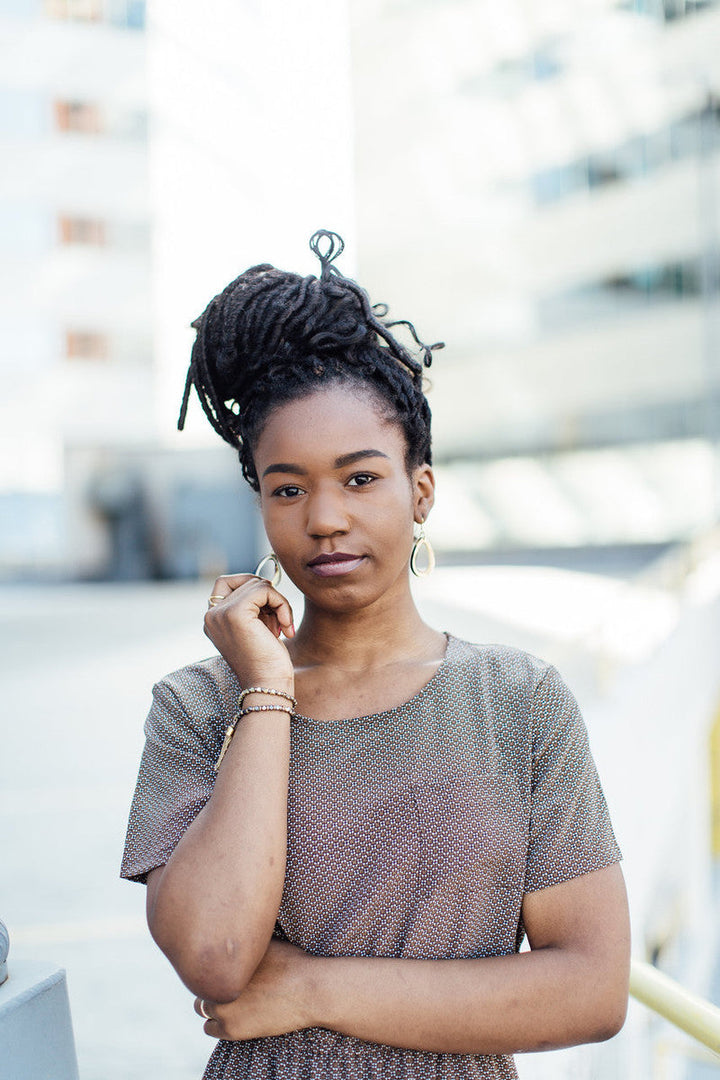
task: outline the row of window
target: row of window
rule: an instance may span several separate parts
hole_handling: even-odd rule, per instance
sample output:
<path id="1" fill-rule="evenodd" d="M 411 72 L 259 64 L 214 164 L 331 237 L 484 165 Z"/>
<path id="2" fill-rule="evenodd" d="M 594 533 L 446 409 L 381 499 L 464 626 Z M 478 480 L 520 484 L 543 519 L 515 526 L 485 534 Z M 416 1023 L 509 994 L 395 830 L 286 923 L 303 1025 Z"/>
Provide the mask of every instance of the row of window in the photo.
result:
<path id="1" fill-rule="evenodd" d="M 115 250 L 138 251 L 150 248 L 150 227 L 147 221 L 135 221 L 109 222 L 103 219 L 86 216 L 68 215 L 60 215 L 57 224 L 57 239 L 62 246 L 107 247 Z"/>
<path id="2" fill-rule="evenodd" d="M 559 76 L 566 68 L 564 52 L 569 41 L 557 36 L 540 42 L 526 55 L 507 57 L 499 62 L 490 72 L 466 77 L 459 85 L 460 92 L 473 95 L 489 94 L 510 97 L 520 92 L 530 83 L 546 82 Z M 648 15 L 665 22 L 673 21 L 716 6 L 720 0 L 618 0 L 617 7 L 622 10 Z"/>
<path id="3" fill-rule="evenodd" d="M 152 360 L 152 347 L 150 338 L 139 334 L 112 334 L 90 327 L 75 327 L 64 330 L 64 355 L 66 360 L 109 361 L 124 363 L 140 363 L 149 364 Z"/>
<path id="4" fill-rule="evenodd" d="M 671 163 L 720 150 L 720 101 L 711 98 L 705 106 L 656 131 L 637 136 L 612 149 L 591 154 L 557 167 L 536 173 L 530 180 L 532 193 L 536 203 L 542 205 L 558 201 L 570 195 L 603 187 L 616 182 L 645 176 Z"/>
<path id="5" fill-rule="evenodd" d="M 707 288 L 717 290 L 720 267 L 704 263 L 699 257 L 642 267 L 539 299 L 536 309 L 539 327 L 548 331 L 608 316 L 614 316 L 651 304 L 701 297 Z"/>
<path id="6" fill-rule="evenodd" d="M 57 100 L 54 104 L 54 119 L 56 129 L 61 132 L 70 132 L 88 135 L 108 134 L 117 137 L 140 139 L 147 137 L 147 116 L 145 112 L 138 110 L 115 113 L 104 110 L 96 102 Z"/>
<path id="7" fill-rule="evenodd" d="M 127 211 L 125 215 L 119 206 L 112 216 L 105 217 L 89 212 L 67 210 L 59 214 L 53 214 L 51 206 L 30 200 L 26 201 L 5 200 L 0 203 L 0 235 L 5 253 L 22 259 L 43 258 L 54 246 L 106 249 L 110 255 L 149 256 L 151 244 L 151 229 L 149 217 Z"/>
<path id="8" fill-rule="evenodd" d="M 50 18 L 67 21 L 96 23 L 100 22 L 135 30 L 144 30 L 146 21 L 146 0 L 44 0 L 43 7 L 44 14 Z"/>
<path id="9" fill-rule="evenodd" d="M 556 39 L 541 42 L 531 53 L 517 57 L 509 57 L 502 60 L 489 72 L 469 75 L 460 81 L 458 88 L 461 93 L 476 96 L 489 94 L 494 96 L 509 97 L 521 92 L 530 82 L 546 82 L 559 76 L 563 71 L 565 66 L 560 54 L 561 41 Z"/>
<path id="10" fill-rule="evenodd" d="M 93 101 L 73 99 L 59 99 L 48 101 L 47 95 L 38 90 L 32 90 L 1 87 L 0 92 L 0 138 L 12 138 L 27 141 L 41 136 L 52 130 L 64 133 L 75 133 L 88 136 L 105 135 L 115 138 L 139 142 L 147 138 L 147 112 L 143 109 L 119 108 Z"/>
<path id="11" fill-rule="evenodd" d="M 717 5 L 717 0 L 620 0 L 618 7 L 622 9 L 631 11 L 658 19 L 665 22 L 670 22 L 687 17 Z"/>
<path id="12" fill-rule="evenodd" d="M 107 359 L 109 352 L 109 339 L 108 335 L 100 332 L 88 330 L 68 329 L 65 334 L 65 354 L 67 359 L 85 359 L 102 360 Z"/>

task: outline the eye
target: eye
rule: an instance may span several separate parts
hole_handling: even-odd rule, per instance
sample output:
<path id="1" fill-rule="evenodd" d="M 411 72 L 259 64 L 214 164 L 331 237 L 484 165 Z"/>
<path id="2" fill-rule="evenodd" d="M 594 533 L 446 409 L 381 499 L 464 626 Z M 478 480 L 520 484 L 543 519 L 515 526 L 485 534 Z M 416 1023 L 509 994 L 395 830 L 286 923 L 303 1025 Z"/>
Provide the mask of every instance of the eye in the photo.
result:
<path id="1" fill-rule="evenodd" d="M 286 484 L 280 487 L 273 492 L 273 496 L 277 496 L 285 498 L 293 498 L 303 493 L 303 489 L 295 485 Z"/>
<path id="2" fill-rule="evenodd" d="M 350 477 L 348 481 L 348 486 L 353 486 L 362 487 L 367 485 L 376 479 L 376 477 L 367 473 L 357 473 Z"/>

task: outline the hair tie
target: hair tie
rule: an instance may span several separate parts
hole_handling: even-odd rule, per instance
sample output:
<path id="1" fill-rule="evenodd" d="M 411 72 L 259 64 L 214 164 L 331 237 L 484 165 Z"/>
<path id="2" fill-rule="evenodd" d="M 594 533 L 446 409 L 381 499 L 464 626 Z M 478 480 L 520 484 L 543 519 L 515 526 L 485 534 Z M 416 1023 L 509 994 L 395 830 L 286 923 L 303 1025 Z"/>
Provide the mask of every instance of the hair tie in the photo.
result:
<path id="1" fill-rule="evenodd" d="M 344 251 L 344 241 L 338 234 L 330 230 L 320 229 L 315 232 L 309 242 L 309 247 L 319 260 L 321 264 L 321 280 L 326 280 L 332 273 L 341 274 L 331 263 Z M 323 240 L 327 241 L 327 250 L 323 252 L 320 245 Z"/>

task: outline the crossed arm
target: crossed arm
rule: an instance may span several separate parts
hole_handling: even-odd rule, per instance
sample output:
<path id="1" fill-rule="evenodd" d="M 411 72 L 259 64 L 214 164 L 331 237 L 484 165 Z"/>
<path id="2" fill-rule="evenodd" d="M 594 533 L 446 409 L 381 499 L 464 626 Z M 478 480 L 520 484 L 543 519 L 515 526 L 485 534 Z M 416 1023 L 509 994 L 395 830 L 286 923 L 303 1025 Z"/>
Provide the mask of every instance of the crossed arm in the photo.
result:
<path id="1" fill-rule="evenodd" d="M 494 1054 L 549 1049 L 609 1038 L 622 1027 L 628 1002 L 629 932 L 625 891 L 620 867 L 615 864 L 525 896 L 522 913 L 532 951 L 508 956 L 455 960 L 315 957 L 274 938 L 243 991 L 232 1001 L 221 1003 L 205 999 L 204 1007 L 213 1018 L 205 1023 L 206 1033 L 216 1038 L 246 1040 L 313 1026 L 325 1027 L 372 1042 L 434 1052 Z M 150 895 L 155 891 L 163 871 L 161 867 L 149 876 Z"/>

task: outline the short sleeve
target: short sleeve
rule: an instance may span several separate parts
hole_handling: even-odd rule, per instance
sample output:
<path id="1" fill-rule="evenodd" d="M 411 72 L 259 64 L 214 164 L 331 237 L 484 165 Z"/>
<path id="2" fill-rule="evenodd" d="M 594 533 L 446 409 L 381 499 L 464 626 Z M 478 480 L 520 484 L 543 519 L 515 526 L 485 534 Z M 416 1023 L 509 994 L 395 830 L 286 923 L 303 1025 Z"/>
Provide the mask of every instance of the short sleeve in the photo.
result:
<path id="1" fill-rule="evenodd" d="M 622 859 L 613 831 L 605 799 L 589 746 L 586 728 L 576 700 L 554 666 L 550 664 L 535 689 L 531 709 L 533 743 L 530 829 L 525 891 L 531 892 L 606 866 Z"/>
<path id="2" fill-rule="evenodd" d="M 166 863 L 179 840 L 210 797 L 214 782 L 212 747 L 217 738 L 207 718 L 192 716 L 176 692 L 165 680 L 154 685 L 152 705 L 145 724 L 145 743 L 136 787 L 131 807 L 120 876 L 143 883 L 151 870 Z"/>

